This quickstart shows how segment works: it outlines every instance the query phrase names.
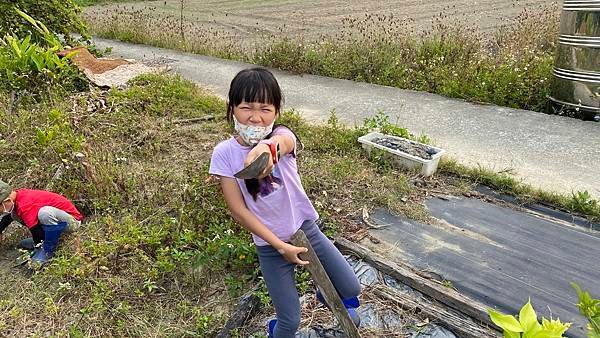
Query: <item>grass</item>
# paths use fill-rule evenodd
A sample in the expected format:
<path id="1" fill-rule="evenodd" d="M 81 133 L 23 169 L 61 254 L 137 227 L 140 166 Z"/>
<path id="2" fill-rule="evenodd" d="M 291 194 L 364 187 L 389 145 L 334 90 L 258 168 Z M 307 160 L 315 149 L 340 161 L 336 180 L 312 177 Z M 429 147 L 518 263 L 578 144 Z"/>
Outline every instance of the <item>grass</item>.
<path id="1" fill-rule="evenodd" d="M 249 234 L 233 222 L 222 199 L 219 186 L 207 173 L 211 151 L 218 142 L 227 138 L 232 130 L 225 120 L 225 103 L 177 76 L 148 75 L 135 78 L 128 89 L 77 93 L 65 98 L 35 102 L 24 101 L 15 114 L 7 115 L 8 98 L 0 95 L 0 152 L 7 154 L 0 159 L 0 176 L 18 187 L 48 188 L 70 197 L 88 218 L 82 230 L 64 240 L 57 256 L 47 268 L 28 276 L 23 270 L 10 267 L 16 254 L 13 248 L 25 234 L 25 230 L 13 226 L 0 244 L 0 336 L 45 335 L 66 336 L 213 336 L 221 327 L 237 298 L 258 281 L 257 261 Z M 394 169 L 376 157 L 366 158 L 356 140 L 367 128 L 378 127 L 400 135 L 406 131 L 390 124 L 382 114 L 356 129 L 340 125 L 333 114 L 327 125 L 309 126 L 295 111 L 288 111 L 279 119 L 296 131 L 306 147 L 299 155 L 299 167 L 305 189 L 319 212 L 326 233 L 352 233 L 358 230 L 362 208 L 384 207 L 396 213 L 423 220 L 428 217 L 423 205 L 424 191 L 411 183 L 418 175 Z M 595 217 L 599 214 L 598 202 L 579 194 L 577 199 L 562 197 L 554 200 L 511 179 L 484 170 L 464 168 L 454 163 L 444 163 L 441 175 L 427 181 L 427 185 L 453 194 L 468 189 L 475 183 L 484 183 L 529 200 L 557 201 L 558 205 Z M 188 125 L 173 122 L 179 119 L 213 115 L 214 120 Z"/>
<path id="2" fill-rule="evenodd" d="M 183 158 L 179 161 L 158 159 L 163 152 L 170 153 L 179 148 L 170 120 L 174 118 L 212 114 L 223 110 L 222 102 L 201 92 L 191 84 L 170 77 L 144 77 L 137 80 L 129 90 L 106 93 L 96 91 L 73 96 L 68 100 L 24 106 L 0 130 L 7 140 L 0 147 L 11 156 L 0 163 L 0 176 L 12 179 L 13 185 L 44 189 L 51 181 L 54 190 L 69 196 L 88 217 L 85 229 L 67 240 L 52 265 L 43 271 L 1 290 L 2 335 L 15 336 L 51 333 L 55 335 L 95 336 L 202 335 L 211 331 L 197 325 L 207 318 L 219 322 L 232 296 L 211 296 L 211 291 L 229 289 L 221 277 L 221 271 L 239 280 L 253 272 L 253 249 L 247 243 L 246 236 L 237 232 L 223 244 L 235 243 L 235 250 L 226 250 L 210 242 L 209 235 L 235 228 L 218 196 L 218 187 L 206 182 L 205 158 Z M 0 279 L 19 279 L 21 271 L 15 269 L 0 273 Z M 16 245 L 17 235 L 1 243 L 4 251 Z M 51 179 L 60 166 L 64 173 L 56 180 Z M 26 323 L 20 320 L 21 316 L 39 318 Z M 154 92 L 162 93 L 156 99 L 145 96 Z M 86 158 L 80 162 L 75 155 L 80 151 Z M 223 264 L 216 266 L 210 262 L 218 258 Z M 239 260 L 240 254 L 246 252 L 249 259 Z M 210 216 L 209 211 L 222 217 Z"/>
<path id="3" fill-rule="evenodd" d="M 546 191 L 542 189 L 535 188 L 528 184 L 524 183 L 508 173 L 500 173 L 481 167 L 467 167 L 453 160 L 445 160 L 440 163 L 440 170 L 442 174 L 454 176 L 466 180 L 472 184 L 481 184 L 489 187 L 499 192 L 507 194 L 516 197 L 521 203 L 542 203 L 567 212 L 580 215 L 588 219 L 592 222 L 600 222 L 600 205 L 599 201 L 595 199 L 586 191 L 582 191 L 572 192 L 571 196 Z"/>
<path id="4" fill-rule="evenodd" d="M 428 31 L 415 33 L 409 22 L 391 16 L 367 14 L 360 17 L 347 17 L 342 20 L 342 29 L 316 39 L 282 33 L 258 35 L 249 42 L 232 32 L 212 27 L 208 24 L 186 21 L 181 24 L 180 17 L 173 14 L 163 15 L 153 7 L 138 9 L 113 7 L 91 11 L 85 17 L 92 33 L 103 37 L 138 43 L 142 43 L 253 63 L 299 73 L 307 73 L 373 83 L 407 89 L 425 91 L 467 100 L 545 112 L 554 62 L 555 42 L 559 22 L 557 5 L 552 5 L 529 11 L 525 10 L 515 19 L 500 28 L 489 38 L 466 24 L 452 21 L 440 15 Z"/>
<path id="5" fill-rule="evenodd" d="M 23 103 L 14 115 L 5 115 L 9 99 L 1 97 L 0 151 L 7 154 L 0 162 L 0 176 L 18 187 L 48 188 L 70 197 L 88 218 L 85 227 L 74 235 L 66 238 L 51 265 L 29 277 L 21 270 L 10 268 L 15 254 L 13 248 L 26 232 L 14 225 L 0 245 L 0 319 L 0 335 L 13 336 L 50 334 L 57 336 L 211 336 L 222 325 L 235 299 L 257 281 L 257 262 L 250 236 L 232 221 L 221 197 L 219 185 L 206 174 L 212 148 L 232 131 L 225 121 L 225 104 L 177 76 L 150 75 L 136 78 L 128 89 L 79 93 L 63 99 Z M 377 205 L 399 211 L 420 209 L 408 206 L 401 198 L 412 194 L 406 176 L 393 168 L 375 165 L 363 157 L 355 141 L 356 131 L 337 126 L 309 127 L 295 112 L 286 112 L 281 120 L 296 129 L 307 146 L 299 160 L 306 190 L 319 210 L 326 230 L 343 232 L 358 226 L 355 217 L 363 206 Z M 214 115 L 216 120 L 192 125 L 173 123 L 175 119 Z M 335 131 L 338 135 L 334 143 L 323 144 L 319 140 Z M 37 321 L 21 320 L 36 317 Z"/>

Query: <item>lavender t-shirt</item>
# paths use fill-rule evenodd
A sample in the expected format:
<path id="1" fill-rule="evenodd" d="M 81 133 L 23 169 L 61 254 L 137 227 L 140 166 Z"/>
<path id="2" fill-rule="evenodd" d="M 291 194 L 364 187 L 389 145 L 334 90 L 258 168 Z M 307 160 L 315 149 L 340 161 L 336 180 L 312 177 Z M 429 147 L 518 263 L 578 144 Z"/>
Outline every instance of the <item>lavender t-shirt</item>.
<path id="1" fill-rule="evenodd" d="M 303 189 L 298 172 L 294 148 L 294 153 L 283 156 L 274 168 L 270 183 L 262 182 L 269 185 L 267 190 L 261 185 L 261 189 L 255 202 L 245 185 L 244 180 L 236 178 L 246 205 L 251 212 L 281 240 L 288 242 L 293 234 L 299 229 L 305 220 L 318 220 L 318 215 Z M 252 147 L 240 145 L 235 138 L 231 137 L 230 139 L 220 142 L 215 148 L 212 155 L 209 171 L 210 174 L 214 175 L 234 178 L 233 174 L 244 168 L 244 162 Z M 296 137 L 290 130 L 284 127 L 277 127 L 272 135 L 286 135 L 290 137 L 296 142 Z M 254 243 L 258 246 L 270 245 L 261 238 L 253 234 Z"/>

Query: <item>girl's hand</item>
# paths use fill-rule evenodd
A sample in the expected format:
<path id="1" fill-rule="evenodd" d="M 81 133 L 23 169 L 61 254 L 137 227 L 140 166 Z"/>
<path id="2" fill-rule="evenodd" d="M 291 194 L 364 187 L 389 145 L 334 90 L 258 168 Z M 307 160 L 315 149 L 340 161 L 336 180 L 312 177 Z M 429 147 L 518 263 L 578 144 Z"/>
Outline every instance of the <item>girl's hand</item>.
<path id="1" fill-rule="evenodd" d="M 298 257 L 298 254 L 307 252 L 309 250 L 304 247 L 298 247 L 287 243 L 282 247 L 277 250 L 288 262 L 300 265 L 306 265 L 310 262 L 302 260 Z"/>
<path id="2" fill-rule="evenodd" d="M 251 164 L 253 160 L 265 152 L 269 154 L 269 160 L 266 167 L 263 171 L 257 178 L 263 178 L 269 175 L 273 169 L 274 164 L 273 163 L 273 159 L 271 156 L 270 147 L 266 144 L 262 144 L 258 143 L 250 152 L 244 162 L 244 168 Z"/>

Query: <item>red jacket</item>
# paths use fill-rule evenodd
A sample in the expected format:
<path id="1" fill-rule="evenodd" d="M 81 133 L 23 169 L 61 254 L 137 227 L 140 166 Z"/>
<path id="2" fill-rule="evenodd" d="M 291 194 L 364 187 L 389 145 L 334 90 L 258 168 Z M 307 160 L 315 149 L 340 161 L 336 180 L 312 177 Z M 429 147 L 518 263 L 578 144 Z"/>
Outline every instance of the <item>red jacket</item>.
<path id="1" fill-rule="evenodd" d="M 71 215 L 77 220 L 81 221 L 83 217 L 73 204 L 73 203 L 64 197 L 58 194 L 42 190 L 18 189 L 20 190 L 16 190 L 15 211 L 17 216 L 21 218 L 27 227 L 31 228 L 38 224 L 38 213 L 41 208 L 45 206 L 51 206 L 64 211 Z"/>

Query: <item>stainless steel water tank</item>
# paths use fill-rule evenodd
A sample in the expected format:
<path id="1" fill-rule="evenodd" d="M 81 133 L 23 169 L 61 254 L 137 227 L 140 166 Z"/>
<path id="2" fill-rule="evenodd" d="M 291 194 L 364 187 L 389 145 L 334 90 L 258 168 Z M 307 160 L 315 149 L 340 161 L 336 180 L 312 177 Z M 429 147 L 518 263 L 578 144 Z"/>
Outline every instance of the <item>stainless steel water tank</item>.
<path id="1" fill-rule="evenodd" d="M 551 100 L 566 109 L 575 110 L 594 115 L 598 118 L 600 114 L 600 0 L 564 0 L 560 21 L 560 32 L 555 60 L 554 79 L 552 87 Z"/>

